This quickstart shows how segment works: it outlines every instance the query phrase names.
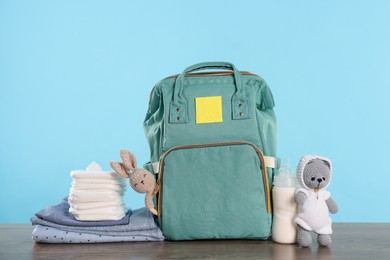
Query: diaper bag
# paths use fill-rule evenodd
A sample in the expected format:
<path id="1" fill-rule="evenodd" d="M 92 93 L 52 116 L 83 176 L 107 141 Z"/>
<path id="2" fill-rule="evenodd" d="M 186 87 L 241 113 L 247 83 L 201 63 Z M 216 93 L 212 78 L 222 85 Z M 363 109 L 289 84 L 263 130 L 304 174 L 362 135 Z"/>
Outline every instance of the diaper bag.
<path id="1" fill-rule="evenodd" d="M 150 147 L 151 161 L 143 166 L 156 175 L 159 190 L 155 201 L 158 213 L 158 220 L 164 235 L 171 240 L 218 239 L 266 239 L 270 237 L 272 220 L 271 183 L 276 162 L 276 119 L 273 109 L 275 105 L 271 90 L 262 78 L 254 74 L 237 70 L 233 64 L 226 62 L 207 62 L 193 65 L 185 69 L 181 74 L 168 77 L 156 84 L 151 93 L 149 105 L 144 122 L 144 129 Z M 200 70 L 213 70 L 210 72 L 195 73 Z"/>

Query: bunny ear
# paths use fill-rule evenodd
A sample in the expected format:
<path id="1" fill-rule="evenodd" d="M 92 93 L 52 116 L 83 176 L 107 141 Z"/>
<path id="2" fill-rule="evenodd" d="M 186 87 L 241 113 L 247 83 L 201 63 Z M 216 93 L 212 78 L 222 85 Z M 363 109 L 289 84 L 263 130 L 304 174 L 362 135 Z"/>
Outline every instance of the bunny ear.
<path id="1" fill-rule="evenodd" d="M 136 157 L 130 152 L 126 150 L 121 150 L 120 153 L 121 159 L 122 157 L 123 164 L 126 170 L 129 171 L 133 171 L 137 168 L 137 164 Z"/>
<path id="2" fill-rule="evenodd" d="M 128 172 L 126 170 L 123 164 L 122 163 L 114 162 L 116 161 L 111 161 L 110 164 L 111 168 L 120 176 L 125 178 L 129 178 L 130 176 Z"/>

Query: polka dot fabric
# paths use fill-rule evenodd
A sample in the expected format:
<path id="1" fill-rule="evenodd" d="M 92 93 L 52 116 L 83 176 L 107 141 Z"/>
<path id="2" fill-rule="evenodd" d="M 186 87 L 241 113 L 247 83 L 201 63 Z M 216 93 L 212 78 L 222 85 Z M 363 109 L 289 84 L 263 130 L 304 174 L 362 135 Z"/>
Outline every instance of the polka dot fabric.
<path id="1" fill-rule="evenodd" d="M 32 234 L 32 238 L 35 242 L 44 243 L 100 243 L 117 242 L 156 241 L 161 241 L 165 239 L 159 229 L 143 231 L 134 232 L 134 234 L 130 236 L 112 235 L 100 235 L 85 233 L 79 233 L 60 230 L 55 228 L 37 225 L 34 230 Z"/>

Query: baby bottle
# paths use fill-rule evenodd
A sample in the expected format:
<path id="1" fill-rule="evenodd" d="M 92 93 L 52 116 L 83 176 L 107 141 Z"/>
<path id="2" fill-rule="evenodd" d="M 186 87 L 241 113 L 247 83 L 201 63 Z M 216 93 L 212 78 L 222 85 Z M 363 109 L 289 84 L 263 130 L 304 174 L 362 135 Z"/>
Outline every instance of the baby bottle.
<path id="1" fill-rule="evenodd" d="M 294 222 L 294 219 L 297 213 L 297 206 L 295 202 L 294 198 L 296 187 L 296 179 L 290 166 L 289 161 L 286 157 L 281 161 L 281 165 L 277 173 L 274 177 L 273 187 L 272 191 L 273 199 L 273 204 L 274 212 L 273 219 L 272 238 L 274 242 L 287 244 L 296 243 L 296 234 L 297 236 L 296 226 Z"/>

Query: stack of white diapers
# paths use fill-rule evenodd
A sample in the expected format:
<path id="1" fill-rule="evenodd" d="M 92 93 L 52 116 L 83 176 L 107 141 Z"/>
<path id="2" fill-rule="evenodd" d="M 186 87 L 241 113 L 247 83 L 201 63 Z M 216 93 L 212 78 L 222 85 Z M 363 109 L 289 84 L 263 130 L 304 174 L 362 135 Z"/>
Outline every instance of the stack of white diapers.
<path id="1" fill-rule="evenodd" d="M 127 212 L 126 206 L 123 201 L 123 196 L 126 189 L 126 184 L 123 178 L 119 177 L 115 172 L 108 172 L 102 171 L 101 167 L 96 162 L 92 162 L 87 168 L 86 171 L 79 170 L 70 172 L 73 179 L 72 184 L 68 198 L 68 202 L 70 206 L 69 212 L 71 212 L 77 220 L 86 221 L 118 220 L 123 218 Z"/>

